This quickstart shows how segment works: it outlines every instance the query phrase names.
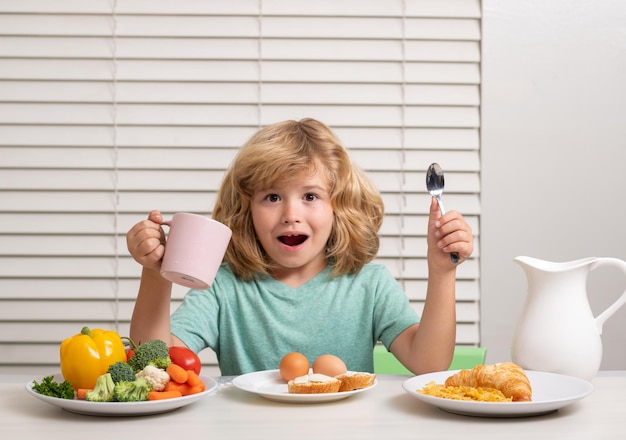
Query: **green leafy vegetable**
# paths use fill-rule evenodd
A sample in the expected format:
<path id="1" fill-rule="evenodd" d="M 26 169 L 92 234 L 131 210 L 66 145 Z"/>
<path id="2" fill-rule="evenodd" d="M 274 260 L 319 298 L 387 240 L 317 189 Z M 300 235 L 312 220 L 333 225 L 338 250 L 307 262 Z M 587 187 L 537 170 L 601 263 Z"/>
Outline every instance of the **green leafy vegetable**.
<path id="1" fill-rule="evenodd" d="M 41 383 L 36 382 L 38 381 L 33 381 L 32 389 L 40 394 L 58 398 L 69 399 L 74 399 L 74 391 L 72 386 L 69 382 L 64 380 L 63 382 L 59 383 L 55 381 L 53 376 L 47 376 L 43 378 Z"/>

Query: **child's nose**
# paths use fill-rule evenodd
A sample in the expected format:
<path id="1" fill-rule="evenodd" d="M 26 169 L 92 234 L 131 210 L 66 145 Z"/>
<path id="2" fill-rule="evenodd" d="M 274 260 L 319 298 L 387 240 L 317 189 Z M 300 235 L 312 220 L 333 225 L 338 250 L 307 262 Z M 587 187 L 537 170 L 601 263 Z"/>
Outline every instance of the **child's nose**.
<path id="1" fill-rule="evenodd" d="M 287 224 L 294 223 L 300 223 L 300 215 L 298 210 L 297 203 L 291 202 L 287 202 L 289 203 L 285 203 L 285 207 L 283 211 L 283 223 Z"/>

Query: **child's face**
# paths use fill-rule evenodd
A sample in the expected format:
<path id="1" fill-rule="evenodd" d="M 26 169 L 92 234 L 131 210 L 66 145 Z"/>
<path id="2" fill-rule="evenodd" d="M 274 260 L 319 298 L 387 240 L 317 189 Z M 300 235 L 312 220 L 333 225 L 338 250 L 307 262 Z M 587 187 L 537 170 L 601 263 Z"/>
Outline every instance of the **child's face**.
<path id="1" fill-rule="evenodd" d="M 325 253 L 326 245 L 332 230 L 334 214 L 331 207 L 327 181 L 322 172 L 304 173 L 288 182 L 266 190 L 256 192 L 252 198 L 251 209 L 253 222 L 256 234 L 267 255 L 279 266 L 273 275 L 278 280 L 294 279 L 307 280 L 321 271 L 328 264 Z"/>

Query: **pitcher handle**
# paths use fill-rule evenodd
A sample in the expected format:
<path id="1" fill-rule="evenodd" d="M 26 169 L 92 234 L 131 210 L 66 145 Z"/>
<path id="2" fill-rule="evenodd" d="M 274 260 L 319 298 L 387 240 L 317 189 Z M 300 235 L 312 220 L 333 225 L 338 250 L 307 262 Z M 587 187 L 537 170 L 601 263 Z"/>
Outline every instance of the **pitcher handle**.
<path id="1" fill-rule="evenodd" d="M 623 292 L 615 302 L 607 308 L 595 318 L 596 324 L 599 334 L 602 334 L 602 327 L 605 321 L 610 317 L 622 306 L 626 303 L 626 287 Z M 626 275 L 626 262 L 617 258 L 610 258 L 599 258 L 590 266 L 590 270 L 593 270 L 600 266 L 612 266 L 617 268 L 621 268 L 622 272 Z"/>

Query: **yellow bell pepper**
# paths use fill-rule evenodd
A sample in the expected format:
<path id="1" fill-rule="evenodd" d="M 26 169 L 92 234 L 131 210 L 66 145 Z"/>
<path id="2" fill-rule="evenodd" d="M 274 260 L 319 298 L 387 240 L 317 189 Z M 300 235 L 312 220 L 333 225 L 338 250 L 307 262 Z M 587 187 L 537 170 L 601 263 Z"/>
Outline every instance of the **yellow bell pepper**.
<path id="1" fill-rule="evenodd" d="M 121 338 L 117 332 L 111 330 L 91 329 L 84 327 L 80 333 L 66 339 L 60 344 L 60 366 L 63 377 L 71 384 L 74 389 L 93 389 L 99 376 L 106 373 L 110 365 L 118 361 L 126 362 L 126 354 L 124 345 Z"/>

